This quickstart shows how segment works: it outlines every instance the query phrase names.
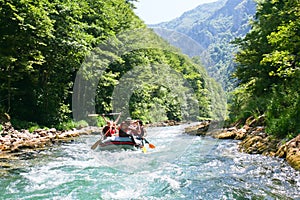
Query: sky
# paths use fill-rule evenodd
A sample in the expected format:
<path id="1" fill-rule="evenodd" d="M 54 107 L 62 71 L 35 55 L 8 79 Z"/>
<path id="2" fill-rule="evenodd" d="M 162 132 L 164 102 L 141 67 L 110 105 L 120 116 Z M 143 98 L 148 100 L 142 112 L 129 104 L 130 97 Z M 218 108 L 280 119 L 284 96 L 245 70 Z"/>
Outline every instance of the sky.
<path id="1" fill-rule="evenodd" d="M 162 22 L 169 21 L 176 18 L 180 16 L 186 11 L 190 10 L 196 7 L 201 4 L 213 2 L 218 1 L 216 0 L 139 0 L 139 2 L 136 2 L 135 5 L 138 9 L 135 9 L 135 13 L 147 24 L 154 24 Z"/>

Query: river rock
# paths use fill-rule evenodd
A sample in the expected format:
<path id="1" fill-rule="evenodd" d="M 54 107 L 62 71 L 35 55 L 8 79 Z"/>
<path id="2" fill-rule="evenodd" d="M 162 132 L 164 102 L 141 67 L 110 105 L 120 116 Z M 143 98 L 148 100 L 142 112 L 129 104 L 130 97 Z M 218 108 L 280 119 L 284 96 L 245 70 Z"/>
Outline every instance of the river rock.
<path id="1" fill-rule="evenodd" d="M 268 136 L 264 134 L 259 134 L 255 135 L 250 135 L 246 137 L 243 141 L 239 143 L 239 147 L 240 151 L 245 152 L 251 154 L 261 154 L 266 155 L 275 156 L 275 155 L 277 151 L 279 140 L 271 136 Z"/>
<path id="2" fill-rule="evenodd" d="M 220 133 L 216 135 L 215 134 L 215 138 L 220 139 L 235 139 L 236 135 L 237 135 L 237 131 L 235 127 L 232 127 L 234 128 L 226 129 Z"/>
<path id="3" fill-rule="evenodd" d="M 198 124 L 193 126 L 187 127 L 185 129 L 185 133 L 186 133 L 190 135 L 202 136 L 206 135 L 209 129 L 211 123 L 209 122 L 211 121 L 203 121 Z"/>
<path id="4" fill-rule="evenodd" d="M 188 127 L 185 129 L 185 133 L 193 135 L 207 135 L 212 136 L 219 139 L 231 139 L 242 140 L 239 144 L 239 150 L 246 153 L 253 154 L 259 154 L 271 156 L 275 156 L 280 158 L 284 158 L 294 169 L 300 170 L 300 134 L 295 138 L 287 142 L 284 141 L 267 134 L 266 135 L 265 128 L 265 116 L 263 115 L 257 118 L 251 117 L 248 118 L 243 126 L 240 121 L 236 123 L 233 127 L 213 130 L 209 130 L 211 125 L 210 122 L 203 122 L 195 126 Z"/>
<path id="5" fill-rule="evenodd" d="M 276 153 L 276 156 L 283 158 L 286 158 L 287 162 L 294 168 L 298 170 L 300 170 L 300 133 L 299 135 L 286 143 L 281 145 Z"/>
<path id="6" fill-rule="evenodd" d="M 91 127 L 91 128 L 86 127 L 78 131 L 77 129 L 66 131 L 58 131 L 55 129 L 51 129 L 47 130 L 41 129 L 35 130 L 32 134 L 27 130 L 20 130 L 22 131 L 14 130 L 9 134 L 0 134 L 0 153 L 6 153 L 17 152 L 21 151 L 25 149 L 31 149 L 42 148 L 53 145 L 57 140 L 58 142 L 65 141 L 71 141 L 75 138 L 83 134 L 89 134 L 96 131 L 100 132 L 100 129 Z"/>

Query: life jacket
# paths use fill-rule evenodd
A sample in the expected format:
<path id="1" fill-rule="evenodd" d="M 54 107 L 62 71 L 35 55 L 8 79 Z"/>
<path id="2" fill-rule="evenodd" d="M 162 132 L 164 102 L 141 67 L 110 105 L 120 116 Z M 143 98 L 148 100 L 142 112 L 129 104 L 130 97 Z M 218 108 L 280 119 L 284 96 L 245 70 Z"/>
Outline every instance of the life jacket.
<path id="1" fill-rule="evenodd" d="M 127 137 L 131 135 L 129 134 L 128 134 L 125 130 L 119 129 L 119 137 Z"/>
<path id="2" fill-rule="evenodd" d="M 115 134 L 116 130 L 115 127 L 113 127 L 105 126 L 102 131 L 104 136 L 106 137 L 110 137 Z"/>

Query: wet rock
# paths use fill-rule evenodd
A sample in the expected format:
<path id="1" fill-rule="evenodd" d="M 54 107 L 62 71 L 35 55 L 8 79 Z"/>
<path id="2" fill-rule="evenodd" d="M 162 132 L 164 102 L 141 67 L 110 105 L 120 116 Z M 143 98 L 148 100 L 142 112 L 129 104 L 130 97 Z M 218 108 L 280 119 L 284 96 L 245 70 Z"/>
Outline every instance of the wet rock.
<path id="1" fill-rule="evenodd" d="M 252 135 L 248 135 L 243 141 L 239 143 L 239 147 L 240 151 L 245 152 L 251 154 L 258 154 L 274 156 L 276 154 L 278 147 L 279 140 L 271 136 L 267 136 L 266 134 L 258 133 L 259 134 Z"/>
<path id="2" fill-rule="evenodd" d="M 281 145 L 275 155 L 282 158 L 286 158 L 287 162 L 294 168 L 298 170 L 300 170 L 300 133 L 298 136 L 291 140 Z"/>
<path id="3" fill-rule="evenodd" d="M 173 120 L 165 120 L 167 121 L 160 122 L 150 123 L 145 125 L 145 127 L 163 127 L 172 126 L 176 126 L 181 124 L 183 123 Z"/>
<path id="4" fill-rule="evenodd" d="M 215 138 L 222 139 L 235 139 L 235 138 L 237 134 L 237 132 L 235 128 L 231 129 L 229 129 L 225 130 L 219 134 L 216 135 Z"/>
<path id="5" fill-rule="evenodd" d="M 242 140 L 246 137 L 247 133 L 246 135 L 247 131 L 245 128 L 240 128 L 242 129 L 238 129 L 236 132 L 236 135 L 234 139 L 238 140 Z"/>
<path id="6" fill-rule="evenodd" d="M 89 128 L 85 128 L 80 130 L 74 129 L 76 130 L 64 131 L 58 131 L 55 129 L 51 129 L 47 130 L 39 129 L 31 133 L 27 130 L 18 131 L 14 130 L 14 132 L 10 134 L 2 135 L 0 137 L 0 151 L 3 153 L 8 153 L 17 152 L 21 151 L 25 149 L 31 149 L 42 148 L 53 145 L 54 141 L 69 141 L 83 134 L 89 134 L 96 130 L 95 128 Z"/>
<path id="7" fill-rule="evenodd" d="M 209 121 L 203 121 L 198 124 L 193 126 L 187 127 L 185 129 L 185 133 L 189 134 L 190 135 L 202 136 L 206 135 L 209 129 L 210 123 Z"/>
<path id="8" fill-rule="evenodd" d="M 241 127 L 241 123 L 239 122 L 234 126 L 229 128 L 217 129 L 209 130 L 211 126 L 211 122 L 203 122 L 198 125 L 186 128 L 185 133 L 193 135 L 209 135 L 219 139 L 231 139 L 242 140 L 239 144 L 239 150 L 246 153 L 253 154 L 260 154 L 270 156 L 275 156 L 280 158 L 284 158 L 294 169 L 300 170 L 300 135 L 293 139 L 287 142 L 285 142 L 273 136 L 266 134 L 265 129 L 265 117 L 263 115 L 257 118 L 251 117 L 248 118 L 242 128 L 236 128 Z"/>

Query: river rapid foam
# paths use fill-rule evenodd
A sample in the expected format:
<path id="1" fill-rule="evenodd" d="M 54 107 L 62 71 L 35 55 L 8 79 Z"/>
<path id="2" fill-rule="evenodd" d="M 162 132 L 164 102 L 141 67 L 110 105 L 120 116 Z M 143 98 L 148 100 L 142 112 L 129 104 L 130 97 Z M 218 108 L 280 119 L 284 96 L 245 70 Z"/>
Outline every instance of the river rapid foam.
<path id="1" fill-rule="evenodd" d="M 208 137 L 191 136 L 184 134 L 184 125 L 171 127 L 158 127 L 148 128 L 148 141 L 156 145 L 156 149 L 149 149 L 145 154 L 140 151 L 94 151 L 89 148 L 98 139 L 98 135 L 83 135 L 71 143 L 55 146 L 41 152 L 33 152 L 26 157 L 14 161 L 15 168 L 2 175 L 0 188 L 1 190 L 0 199 L 83 199 L 173 199 L 286 199 L 300 199 L 300 173 L 289 166 L 282 160 L 259 155 L 252 155 L 241 153 L 237 150 L 237 140 L 219 140 Z"/>

